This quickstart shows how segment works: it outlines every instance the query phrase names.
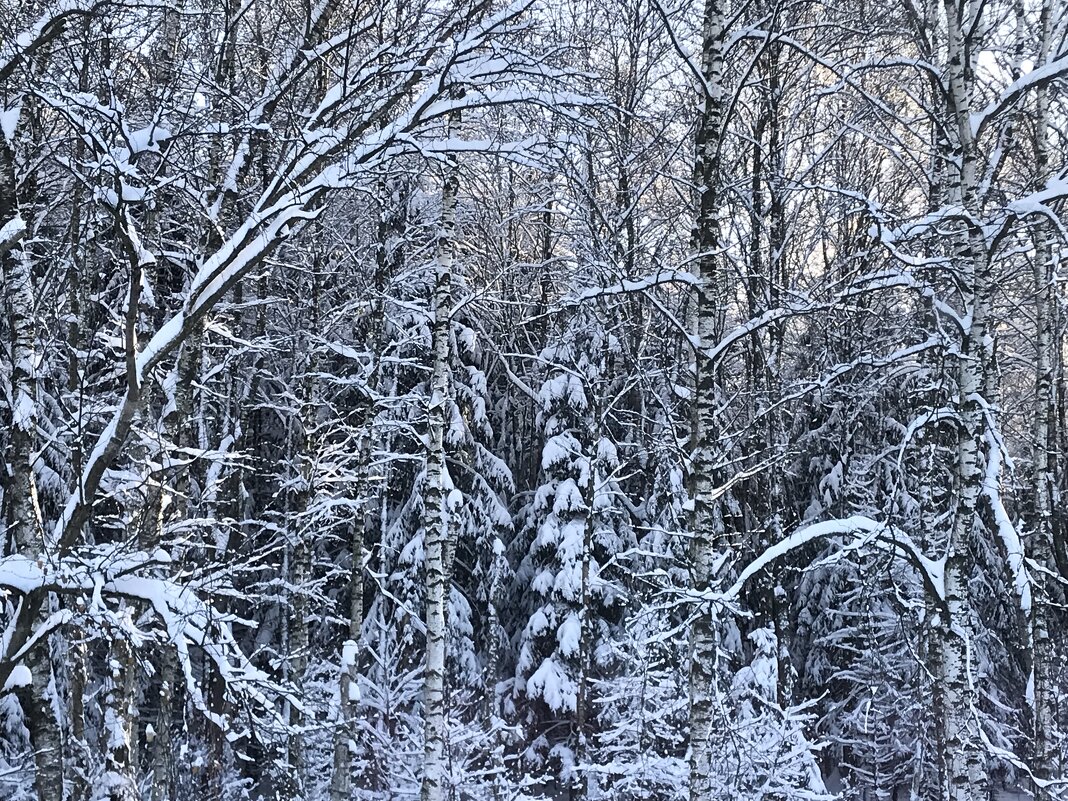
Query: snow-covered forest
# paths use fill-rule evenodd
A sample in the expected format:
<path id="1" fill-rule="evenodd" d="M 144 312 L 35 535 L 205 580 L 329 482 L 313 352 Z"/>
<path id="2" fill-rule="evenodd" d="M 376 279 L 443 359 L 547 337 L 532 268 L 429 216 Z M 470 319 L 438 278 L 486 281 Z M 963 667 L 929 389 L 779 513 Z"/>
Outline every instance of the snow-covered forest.
<path id="1" fill-rule="evenodd" d="M 1051 0 L 10 0 L 0 5 L 0 473 L 0 799 L 15 801 L 975 801 L 1068 798 L 1068 293 L 1068 1 Z"/>

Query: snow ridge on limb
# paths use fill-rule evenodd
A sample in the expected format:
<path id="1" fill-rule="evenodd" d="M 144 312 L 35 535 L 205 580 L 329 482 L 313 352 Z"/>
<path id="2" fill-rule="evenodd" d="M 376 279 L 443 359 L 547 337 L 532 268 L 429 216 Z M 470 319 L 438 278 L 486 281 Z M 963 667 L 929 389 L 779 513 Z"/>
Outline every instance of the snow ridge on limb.
<path id="1" fill-rule="evenodd" d="M 706 594 L 703 599 L 724 603 L 732 603 L 736 601 L 748 581 L 766 567 L 790 553 L 814 541 L 834 536 L 848 536 L 854 538 L 845 547 L 854 550 L 869 546 L 897 554 L 916 568 L 929 592 L 940 601 L 945 601 L 944 572 L 944 559 L 933 560 L 926 556 L 919 547 L 905 532 L 887 523 L 882 523 L 865 516 L 856 515 L 846 518 L 829 520 L 805 526 L 764 551 L 742 569 L 733 585 L 725 591 Z"/>
<path id="2" fill-rule="evenodd" d="M 1044 64 L 1036 67 L 1029 72 L 1015 80 L 1002 91 L 999 97 L 980 111 L 972 113 L 970 121 L 973 135 L 977 137 L 988 122 L 1018 103 L 1021 98 L 1030 91 L 1047 85 L 1068 73 L 1068 49 L 1061 49 Z"/>

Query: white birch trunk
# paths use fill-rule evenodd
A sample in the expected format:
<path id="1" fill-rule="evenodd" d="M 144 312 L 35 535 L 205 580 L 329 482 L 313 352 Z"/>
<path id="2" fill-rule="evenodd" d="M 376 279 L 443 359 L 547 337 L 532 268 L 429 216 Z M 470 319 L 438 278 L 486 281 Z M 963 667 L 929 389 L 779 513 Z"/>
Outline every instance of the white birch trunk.
<path id="1" fill-rule="evenodd" d="M 1053 325 L 1056 279 L 1053 251 L 1046 220 L 1038 222 L 1034 235 L 1035 254 L 1033 262 L 1036 333 L 1036 388 L 1034 412 L 1033 487 L 1035 520 L 1030 555 L 1040 569 L 1032 571 L 1031 637 L 1034 729 L 1033 734 L 1033 773 L 1039 780 L 1051 778 L 1054 774 L 1057 691 L 1054 681 L 1053 644 L 1049 625 L 1051 598 L 1050 576 L 1056 574 L 1053 556 L 1053 493 L 1054 483 L 1052 454 L 1055 449 L 1050 422 L 1054 408 Z M 1040 185 L 1049 177 L 1050 154 L 1048 89 L 1044 85 L 1037 90 L 1035 120 L 1035 156 L 1037 180 Z M 1045 63 L 1049 50 L 1051 3 L 1047 0 L 1042 4 L 1040 22 L 1041 43 L 1039 63 Z M 1049 794 L 1038 782 L 1032 788 L 1036 801 L 1047 799 Z"/>
<path id="2" fill-rule="evenodd" d="M 425 752 L 420 801 L 443 801 L 445 794 L 446 766 L 445 755 L 445 698 L 446 606 L 450 581 L 448 566 L 450 549 L 449 502 L 448 496 L 451 486 L 445 459 L 444 434 L 450 401 L 449 346 L 450 311 L 452 302 L 451 285 L 458 185 L 458 177 L 454 169 L 449 169 L 442 191 L 441 227 L 438 240 L 433 308 L 432 348 L 433 364 L 430 399 L 428 408 L 427 473 L 424 505 L 425 509 L 426 655 L 424 694 Z"/>
<path id="3" fill-rule="evenodd" d="M 977 509 L 984 478 L 982 442 L 986 428 L 984 391 L 989 389 L 985 370 L 991 357 L 988 338 L 988 322 L 991 287 L 991 266 L 981 230 L 977 227 L 978 205 L 975 146 L 971 124 L 972 67 L 966 33 L 973 29 L 969 3 L 960 8 L 954 0 L 944 0 L 947 34 L 949 109 L 955 137 L 953 157 L 957 163 L 954 188 L 960 204 L 969 218 L 959 240 L 956 257 L 966 285 L 970 287 L 970 323 L 962 344 L 958 378 L 959 435 L 957 445 L 957 480 L 958 494 L 955 517 L 949 540 L 945 568 L 946 620 L 941 630 L 941 680 L 944 693 L 944 731 L 942 741 L 946 765 L 947 801 L 986 801 L 988 793 L 985 753 L 980 744 L 973 654 L 974 626 L 968 582 L 973 564 L 968 551 L 979 522 Z"/>
<path id="4" fill-rule="evenodd" d="M 505 742 L 502 733 L 502 725 L 497 688 L 500 669 L 500 653 L 506 645 L 501 636 L 501 627 L 498 606 L 502 591 L 502 577 L 507 567 L 504 544 L 497 538 L 493 539 L 490 561 L 487 613 L 487 629 L 489 633 L 487 645 L 487 657 L 484 671 L 485 715 L 486 730 L 491 734 L 489 763 L 492 774 L 492 796 L 495 801 L 503 801 L 506 796 L 505 767 Z"/>
<path id="5" fill-rule="evenodd" d="M 721 263 L 718 212 L 719 201 L 717 168 L 724 104 L 723 80 L 726 0 L 706 0 L 704 12 L 703 45 L 701 60 L 703 102 L 696 136 L 694 177 L 699 200 L 692 243 L 699 269 L 696 317 L 697 333 L 701 346 L 709 349 L 717 340 L 723 327 L 724 272 Z M 716 420 L 717 385 L 712 363 L 700 352 L 696 360 L 696 396 L 693 440 L 693 589 L 703 592 L 723 579 L 712 572 L 715 554 L 728 547 L 723 521 L 714 496 L 719 448 Z M 711 754 L 717 675 L 718 634 L 713 609 L 701 609 L 692 626 L 689 679 L 690 759 L 690 801 L 709 801 L 713 796 Z"/>

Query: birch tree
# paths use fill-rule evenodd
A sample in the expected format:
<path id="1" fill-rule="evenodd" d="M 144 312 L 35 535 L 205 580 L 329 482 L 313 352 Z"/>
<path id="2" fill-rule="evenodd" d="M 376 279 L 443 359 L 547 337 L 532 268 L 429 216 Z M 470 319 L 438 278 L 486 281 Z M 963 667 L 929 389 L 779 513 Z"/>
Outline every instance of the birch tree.
<path id="1" fill-rule="evenodd" d="M 740 546 L 728 530 L 724 514 L 717 501 L 716 491 L 719 483 L 718 378 L 714 363 L 705 353 L 719 341 L 724 332 L 724 310 L 729 294 L 722 262 L 719 214 L 721 202 L 718 167 L 725 113 L 724 62 L 727 10 L 718 0 L 705 2 L 701 35 L 700 69 L 697 76 L 700 105 L 695 142 L 694 182 L 697 200 L 692 246 L 697 263 L 696 322 L 697 343 L 692 464 L 693 589 L 700 593 L 729 581 L 729 562 Z M 692 626 L 690 636 L 690 801 L 708 801 L 714 798 L 711 763 L 715 733 L 716 688 L 721 679 L 722 621 L 717 621 L 713 607 L 701 608 Z"/>
<path id="2" fill-rule="evenodd" d="M 428 421 L 427 471 L 425 508 L 426 658 L 424 694 L 425 752 L 420 801 L 441 801 L 446 791 L 445 761 L 446 602 L 451 580 L 451 564 L 456 545 L 450 519 L 463 499 L 455 488 L 446 464 L 444 442 L 446 425 L 454 401 L 450 377 L 450 338 L 452 295 L 451 291 L 457 198 L 459 179 L 454 168 L 450 168 L 442 188 L 441 221 L 436 246 L 434 292 L 432 307 L 432 370 L 427 411 Z"/>

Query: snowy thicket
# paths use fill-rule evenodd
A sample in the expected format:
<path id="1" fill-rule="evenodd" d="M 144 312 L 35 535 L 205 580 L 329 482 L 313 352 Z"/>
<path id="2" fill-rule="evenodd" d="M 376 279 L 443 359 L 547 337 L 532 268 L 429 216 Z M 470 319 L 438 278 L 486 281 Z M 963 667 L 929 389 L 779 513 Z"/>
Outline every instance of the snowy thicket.
<path id="1" fill-rule="evenodd" d="M 1068 572 L 1067 313 L 1059 260 L 1067 252 L 1068 7 L 1053 0 L 842 1 L 496 0 L 175 0 L 13 0 L 0 14 L 0 531 L 0 800 L 275 801 L 597 799 L 743 801 L 1068 799 L 1064 653 Z"/>

